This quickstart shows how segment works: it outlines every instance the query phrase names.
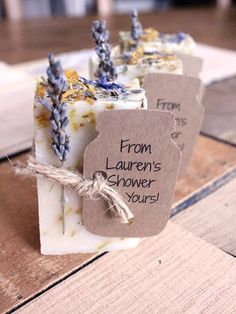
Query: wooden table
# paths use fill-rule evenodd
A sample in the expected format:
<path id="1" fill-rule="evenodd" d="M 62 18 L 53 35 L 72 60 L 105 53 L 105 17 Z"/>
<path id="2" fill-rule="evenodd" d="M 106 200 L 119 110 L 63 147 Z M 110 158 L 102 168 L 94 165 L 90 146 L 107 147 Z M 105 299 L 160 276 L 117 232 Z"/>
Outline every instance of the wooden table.
<path id="1" fill-rule="evenodd" d="M 35 181 L 22 180 L 12 173 L 10 163 L 6 160 L 0 162 L 0 308 L 1 312 L 17 310 L 24 313 L 184 313 L 223 313 L 232 313 L 236 311 L 235 295 L 236 291 L 236 265 L 233 257 L 236 253 L 234 225 L 236 199 L 234 195 L 236 184 L 236 147 L 199 135 L 191 166 L 187 174 L 177 185 L 172 219 L 163 233 L 156 237 L 143 241 L 139 248 L 125 252 L 108 253 L 100 255 L 86 254 L 63 256 L 40 256 L 39 251 L 39 244 L 36 189 Z M 93 45 L 89 31 L 94 16 L 83 19 L 72 19 L 58 18 L 14 23 L 0 22 L 0 59 L 11 64 L 45 57 L 49 51 L 56 53 L 90 47 Z M 145 14 L 141 17 L 144 27 L 152 26 L 163 31 L 172 32 L 179 30 L 189 32 L 200 42 L 236 50 L 236 8 L 229 11 L 208 9 L 195 10 L 180 10 L 157 13 Z M 128 16 L 115 16 L 108 19 L 112 40 L 116 41 L 118 29 L 129 29 Z M 16 158 L 25 159 L 28 153 L 22 153 Z"/>

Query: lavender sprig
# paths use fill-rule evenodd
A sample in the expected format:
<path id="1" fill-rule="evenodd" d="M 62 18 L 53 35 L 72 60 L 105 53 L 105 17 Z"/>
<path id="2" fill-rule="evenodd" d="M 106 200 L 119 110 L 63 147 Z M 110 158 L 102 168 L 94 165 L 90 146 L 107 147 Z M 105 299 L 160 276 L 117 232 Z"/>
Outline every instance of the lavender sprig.
<path id="1" fill-rule="evenodd" d="M 58 159 L 63 163 L 67 158 L 69 152 L 70 146 L 70 142 L 69 137 L 66 133 L 66 127 L 69 122 L 66 109 L 66 103 L 63 102 L 62 98 L 63 94 L 67 89 L 67 83 L 63 75 L 63 70 L 60 61 L 55 61 L 53 55 L 49 53 L 48 58 L 49 62 L 49 66 L 47 70 L 48 81 L 47 88 L 48 97 L 50 98 L 51 102 L 43 101 L 42 103 L 51 113 L 50 121 L 51 127 L 51 139 L 52 141 L 51 146 Z"/>
<path id="2" fill-rule="evenodd" d="M 51 126 L 51 139 L 52 141 L 51 146 L 58 159 L 61 161 L 61 167 L 63 164 L 66 160 L 69 152 L 70 146 L 70 141 L 69 137 L 66 133 L 66 128 L 69 122 L 66 109 L 66 104 L 63 100 L 63 94 L 67 89 L 67 82 L 63 75 L 63 70 L 60 61 L 55 61 L 53 55 L 49 53 L 48 58 L 49 62 L 49 66 L 47 70 L 47 76 L 48 76 L 46 88 L 49 100 L 47 99 L 41 100 L 42 105 L 51 112 L 50 122 Z M 62 233 L 65 234 L 65 193 L 64 186 L 62 186 L 61 193 L 61 200 L 62 222 Z"/>
<path id="3" fill-rule="evenodd" d="M 92 35 L 94 39 L 96 45 L 96 49 L 95 50 L 100 60 L 99 67 L 96 74 L 98 78 L 103 77 L 101 76 L 106 76 L 107 81 L 114 81 L 117 77 L 117 73 L 116 68 L 112 61 L 111 60 L 111 49 L 109 43 L 109 32 L 106 28 L 106 22 L 104 21 L 99 21 L 97 20 L 93 22 L 92 29 Z"/>
<path id="4" fill-rule="evenodd" d="M 138 12 L 136 9 L 132 11 L 131 18 L 131 36 L 132 38 L 135 42 L 135 48 L 137 48 L 138 42 L 143 32 L 142 26 L 138 19 Z"/>

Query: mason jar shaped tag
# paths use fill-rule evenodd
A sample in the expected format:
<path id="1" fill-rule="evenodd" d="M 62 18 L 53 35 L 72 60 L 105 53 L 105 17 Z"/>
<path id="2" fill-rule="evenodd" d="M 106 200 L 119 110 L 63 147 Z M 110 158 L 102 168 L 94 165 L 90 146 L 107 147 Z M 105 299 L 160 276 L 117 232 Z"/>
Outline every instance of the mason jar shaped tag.
<path id="1" fill-rule="evenodd" d="M 171 138 L 171 134 L 174 130 L 174 115 L 171 113 L 152 110 L 116 110 L 99 113 L 97 123 L 97 130 L 99 134 L 96 139 L 87 146 L 84 156 L 84 178 L 93 178 L 95 173 L 100 172 L 106 177 L 107 184 L 119 193 L 134 216 L 133 222 L 129 224 L 122 223 L 121 218 L 111 213 L 106 202 L 102 199 L 98 199 L 92 200 L 88 198 L 83 200 L 83 209 L 82 216 L 83 222 L 88 230 L 93 233 L 106 236 L 125 237 L 144 237 L 156 235 L 165 227 L 170 215 L 175 185 L 178 172 L 180 157 L 180 150 Z"/>
<path id="2" fill-rule="evenodd" d="M 172 139 L 176 142 L 182 153 L 182 157 L 179 172 L 179 178 L 185 174 L 190 163 L 197 137 L 199 133 L 204 113 L 204 109 L 201 103 L 203 92 L 203 86 L 198 78 L 171 74 L 148 74 L 144 80 L 144 89 L 145 89 L 148 101 L 148 109 L 153 109 L 171 112 L 175 115 L 175 124 L 176 130 L 172 134 Z"/>
<path id="3" fill-rule="evenodd" d="M 183 64 L 183 74 L 187 76 L 190 76 L 198 78 L 202 70 L 203 64 L 203 60 L 200 58 L 192 55 L 181 53 L 176 53 L 177 56 L 182 60 Z"/>

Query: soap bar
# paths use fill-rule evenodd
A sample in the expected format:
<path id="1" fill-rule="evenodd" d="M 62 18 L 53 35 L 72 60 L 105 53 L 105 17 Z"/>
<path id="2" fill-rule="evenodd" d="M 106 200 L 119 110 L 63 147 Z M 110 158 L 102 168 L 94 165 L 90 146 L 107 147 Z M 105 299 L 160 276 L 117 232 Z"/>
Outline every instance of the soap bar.
<path id="1" fill-rule="evenodd" d="M 53 255 L 58 254 L 83 253 L 110 251 L 129 248 L 137 246 L 139 242 L 139 238 L 116 238 L 100 236 L 93 234 L 86 229 L 81 218 L 82 208 L 82 201 L 75 192 L 65 186 L 64 193 L 65 202 L 64 211 L 64 216 L 62 215 L 61 204 L 62 187 L 55 183 L 38 178 L 37 181 L 38 192 L 39 214 L 41 253 Z M 64 93 L 64 97 L 69 123 L 66 129 L 70 139 L 70 150 L 67 158 L 63 165 L 65 169 L 76 170 L 82 172 L 83 168 L 83 155 L 86 147 L 97 135 L 95 128 L 97 116 L 100 112 L 105 110 L 128 109 L 143 109 L 147 108 L 147 103 L 144 91 L 137 84 L 126 87 L 121 91 L 113 92 L 106 86 L 94 86 L 93 82 L 87 81 L 79 77 L 77 73 L 73 71 L 66 71 L 68 90 Z M 46 99 L 46 87 L 47 81 L 43 79 L 37 86 L 34 107 L 35 131 L 34 143 L 36 159 L 42 163 L 47 163 L 57 167 L 61 164 L 51 147 L 51 139 L 50 114 L 41 103 Z M 64 234 L 63 231 L 63 222 L 64 224 Z"/>
<path id="2" fill-rule="evenodd" d="M 153 52 L 155 51 L 169 53 L 176 53 L 178 52 L 188 54 L 193 54 L 196 46 L 194 39 L 188 34 L 181 32 L 170 34 L 162 33 L 157 31 L 152 28 L 148 28 L 143 30 L 138 42 L 138 46 L 144 48 L 145 52 Z M 129 51 L 133 41 L 132 37 L 130 32 L 121 31 L 119 34 L 121 51 Z"/>
<path id="3" fill-rule="evenodd" d="M 183 63 L 180 58 L 173 54 L 157 53 L 153 53 L 149 54 L 144 52 L 143 48 L 137 48 L 135 51 L 122 53 L 121 52 L 118 46 L 117 46 L 112 49 L 112 61 L 114 62 L 118 74 L 117 81 L 127 83 L 137 78 L 139 79 L 141 84 L 145 75 L 151 73 L 164 73 L 183 74 Z M 99 60 L 97 56 L 93 54 L 90 60 L 90 76 L 94 77 L 99 64 Z"/>
<path id="4" fill-rule="evenodd" d="M 113 60 L 117 67 L 118 76 L 117 80 L 123 82 L 129 82 L 136 78 L 140 79 L 140 84 L 142 84 L 144 76 L 150 73 L 161 73 L 178 74 L 183 75 L 183 63 L 180 58 L 173 54 L 158 53 L 146 54 L 142 48 L 138 48 L 134 52 L 118 55 L 114 55 Z"/>

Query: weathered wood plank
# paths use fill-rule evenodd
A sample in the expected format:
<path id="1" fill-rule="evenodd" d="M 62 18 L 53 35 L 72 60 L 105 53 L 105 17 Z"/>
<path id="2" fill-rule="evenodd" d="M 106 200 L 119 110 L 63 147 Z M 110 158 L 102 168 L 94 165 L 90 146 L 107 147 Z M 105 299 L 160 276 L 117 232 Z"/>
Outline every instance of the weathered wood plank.
<path id="1" fill-rule="evenodd" d="M 189 207 L 172 218 L 173 222 L 174 221 L 186 229 L 190 231 L 221 249 L 233 255 L 236 255 L 236 183 L 236 179 L 234 179 L 207 197 L 203 199 L 194 205 Z"/>
<path id="2" fill-rule="evenodd" d="M 200 136 L 197 141 L 193 156 L 191 165 L 188 170 L 186 175 L 182 179 L 178 181 L 176 188 L 175 199 L 176 201 L 182 199 L 194 191 L 198 189 L 208 182 L 214 179 L 235 165 L 236 157 L 236 148 L 208 138 L 204 136 Z"/>
<path id="3" fill-rule="evenodd" d="M 62 278 L 69 272 L 78 268 L 94 256 L 87 254 L 51 257 L 39 255 L 39 248 L 38 222 L 37 207 L 36 185 L 34 180 L 23 180 L 19 177 L 15 177 L 11 170 L 11 166 L 9 162 L 2 162 L 0 165 L 0 258 L 0 270 L 2 286 L 6 285 L 9 288 L 0 293 L 0 311 L 4 311 L 22 302 L 27 299 L 32 295 L 45 288 Z M 192 164 L 186 177 L 179 182 L 177 187 L 176 200 L 180 200 L 207 182 L 212 180 L 216 175 L 220 175 L 232 166 L 236 164 L 236 148 L 229 146 L 207 138 L 200 136 L 197 143 L 195 150 Z M 22 159 L 27 155 L 26 154 L 20 158 Z"/>
<path id="4" fill-rule="evenodd" d="M 1 137 L 0 144 L 0 158 L 4 158 L 8 155 L 29 149 L 32 145 L 33 137 L 32 138 L 33 130 L 33 98 L 34 82 L 28 78 L 22 79 L 19 78 L 18 80 L 11 85 L 11 84 L 4 85 L 0 92 L 1 105 L 0 108 L 0 115 L 1 119 L 0 130 Z M 10 93 L 11 97 L 8 97 Z"/>
<path id="5" fill-rule="evenodd" d="M 19 313 L 124 313 L 231 313 L 236 312 L 236 302 L 235 298 L 236 288 L 236 263 L 234 259 L 211 245 L 189 233 L 175 224 L 170 222 L 164 231 L 158 236 L 144 240 L 140 247 L 132 250 L 121 252 L 112 252 L 102 257 L 86 268 L 51 289 L 19 310 Z"/>
<path id="6" fill-rule="evenodd" d="M 205 95 L 203 101 L 205 109 L 205 116 L 202 128 L 203 133 L 222 140 L 236 145 L 236 105 L 235 107 L 236 97 L 235 91 L 236 87 L 236 76 L 211 85 L 206 88 Z"/>
<path id="7" fill-rule="evenodd" d="M 190 194 L 185 198 L 178 201 L 172 209 L 171 213 L 171 217 L 172 217 L 191 206 L 198 202 L 205 197 L 206 197 L 217 190 L 227 183 L 231 181 L 232 179 L 236 178 L 236 168 L 234 165 L 234 167 L 230 169 L 222 175 L 222 174 L 219 176 L 215 178 L 210 182 L 208 182 L 200 188 L 196 190 Z"/>
<path id="8" fill-rule="evenodd" d="M 39 254 L 39 238 L 38 223 L 37 204 L 36 185 L 35 180 L 28 179 L 26 180 L 15 176 L 11 169 L 10 162 L 1 162 L 0 167 L 0 262 L 0 312 L 5 310 L 9 307 L 20 302 L 34 293 L 48 285 L 89 260 L 93 256 L 88 254 L 64 256 L 43 256 Z"/>

